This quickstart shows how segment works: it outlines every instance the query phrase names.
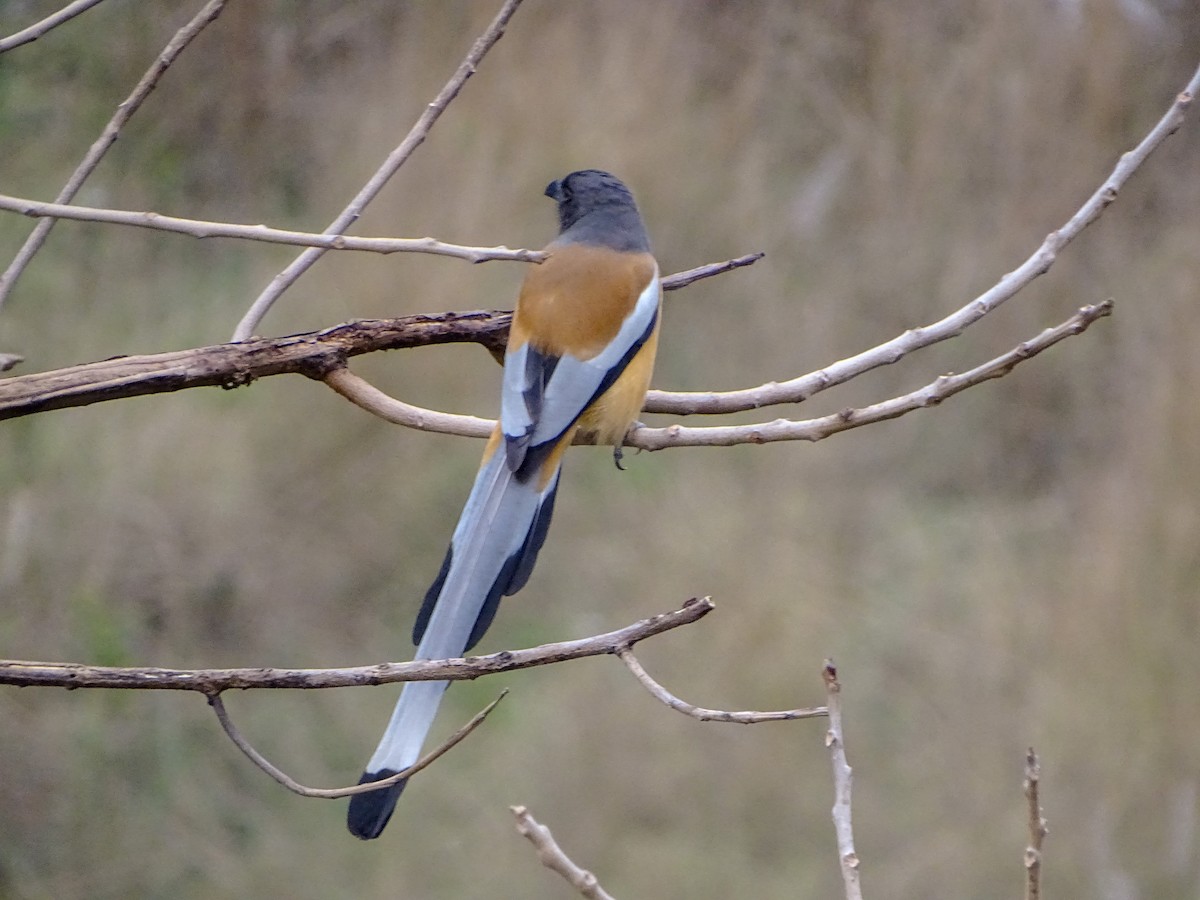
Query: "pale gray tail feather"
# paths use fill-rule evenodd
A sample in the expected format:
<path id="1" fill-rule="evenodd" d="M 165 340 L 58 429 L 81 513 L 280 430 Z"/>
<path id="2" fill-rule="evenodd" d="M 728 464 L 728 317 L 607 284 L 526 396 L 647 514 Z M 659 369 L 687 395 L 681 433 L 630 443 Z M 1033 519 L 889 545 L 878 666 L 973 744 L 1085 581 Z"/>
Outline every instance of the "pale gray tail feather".
<path id="1" fill-rule="evenodd" d="M 420 639 L 415 659 L 442 659 L 462 656 L 482 635 L 495 612 L 500 597 L 518 591 L 528 577 L 546 533 L 557 487 L 558 471 L 541 490 L 537 474 L 522 480 L 509 470 L 502 441 L 482 465 L 453 536 L 444 567 L 427 596 L 415 631 Z M 383 780 L 417 762 L 448 681 L 406 682 L 384 734 L 359 783 Z M 347 821 L 350 832 L 363 839 L 376 838 L 385 827 L 406 782 L 351 797 Z"/>

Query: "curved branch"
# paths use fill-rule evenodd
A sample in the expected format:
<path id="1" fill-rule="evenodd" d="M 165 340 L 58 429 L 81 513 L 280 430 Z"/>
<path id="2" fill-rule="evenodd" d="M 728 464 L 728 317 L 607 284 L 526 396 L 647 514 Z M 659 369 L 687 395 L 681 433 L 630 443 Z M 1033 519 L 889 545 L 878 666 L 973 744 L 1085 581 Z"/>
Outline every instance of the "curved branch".
<path id="1" fill-rule="evenodd" d="M 432 127 L 460 92 L 468 79 L 474 73 L 484 57 L 501 37 L 509 20 L 516 11 L 522 0 L 506 0 L 486 30 L 476 41 L 454 74 L 434 99 L 426 107 L 406 136 L 346 207 L 324 231 L 328 234 L 341 234 L 359 218 L 365 208 L 424 140 Z M 276 299 L 325 253 L 325 249 L 309 248 L 273 278 L 270 284 L 255 300 L 235 329 L 232 341 L 242 341 L 249 339 Z"/>
<path id="2" fill-rule="evenodd" d="M 533 648 L 443 661 L 427 660 L 332 669 L 296 669 L 256 668 L 186 670 L 144 667 L 111 667 L 64 663 L 0 660 L 0 684 L 69 688 L 184 690 L 200 692 L 210 696 L 229 689 L 320 689 L 424 680 L 471 680 L 485 675 L 550 664 L 586 657 L 611 654 L 653 636 L 698 621 L 715 608 L 709 597 L 689 600 L 681 608 L 640 621 L 619 630 L 579 640 L 547 644 Z"/>
<path id="3" fill-rule="evenodd" d="M 22 30 L 0 40 L 0 54 L 7 51 L 36 40 L 51 30 L 99 4 L 103 0 L 75 0 L 53 14 Z"/>
<path id="4" fill-rule="evenodd" d="M 859 409 L 847 409 L 823 417 L 797 421 L 780 419 L 770 422 L 733 426 L 684 427 L 676 424 L 661 428 L 635 427 L 625 438 L 624 447 L 651 451 L 683 446 L 726 446 L 800 440 L 814 442 L 846 430 L 898 417 L 916 410 L 936 406 L 949 397 L 988 380 L 1004 376 L 1020 364 L 1066 338 L 1082 333 L 1096 320 L 1112 314 L 1112 300 L 1081 308 L 1074 316 L 1000 356 L 962 374 L 945 374 L 918 390 Z M 348 372 L 330 372 L 324 377 L 337 391 L 363 408 L 393 423 L 461 436 L 486 437 L 495 425 L 495 421 L 448 414 L 413 406 L 394 399 Z M 587 438 L 580 437 L 576 442 L 587 443 Z"/>
<path id="5" fill-rule="evenodd" d="M 378 781 L 339 788 L 327 789 L 307 787 L 289 776 L 269 761 L 241 734 L 232 721 L 219 694 L 210 695 L 208 699 L 225 733 L 244 755 L 273 779 L 292 792 L 305 797 L 325 799 L 336 799 L 381 789 L 403 781 L 427 767 L 463 740 L 481 724 L 508 692 L 506 688 L 501 694 L 446 740 L 411 766 L 387 778 Z"/>
<path id="6" fill-rule="evenodd" d="M 672 709 L 703 722 L 716 722 L 740 724 L 754 724 L 776 721 L 786 721 L 825 716 L 829 713 L 826 707 L 803 708 L 775 711 L 728 711 L 697 707 L 674 696 L 646 672 L 629 648 L 621 648 L 616 654 L 642 686 L 654 697 Z"/>
<path id="7" fill-rule="evenodd" d="M 328 372 L 322 380 L 337 393 L 366 411 L 390 423 L 418 430 L 480 438 L 487 438 L 495 426 L 495 421 L 472 416 L 441 412 L 412 405 L 391 397 L 345 367 L 339 367 Z"/>

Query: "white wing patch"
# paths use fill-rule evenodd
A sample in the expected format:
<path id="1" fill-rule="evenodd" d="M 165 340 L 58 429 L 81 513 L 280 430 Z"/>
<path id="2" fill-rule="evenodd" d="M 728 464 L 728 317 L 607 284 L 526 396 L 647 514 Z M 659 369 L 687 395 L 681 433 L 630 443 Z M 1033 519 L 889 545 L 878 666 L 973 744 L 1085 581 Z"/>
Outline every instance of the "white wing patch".
<path id="1" fill-rule="evenodd" d="M 536 404 L 528 403 L 533 380 L 529 371 L 530 351 L 528 344 L 507 355 L 505 363 L 501 409 L 501 427 L 511 450 L 535 447 L 558 438 L 578 419 L 596 397 L 614 382 L 652 330 L 658 313 L 660 290 L 659 270 L 655 264 L 653 276 L 643 290 L 612 341 L 597 356 L 584 360 L 568 354 L 555 359 L 553 370 Z M 522 451 L 519 458 L 510 458 L 510 465 L 515 468 L 521 464 L 524 455 Z"/>

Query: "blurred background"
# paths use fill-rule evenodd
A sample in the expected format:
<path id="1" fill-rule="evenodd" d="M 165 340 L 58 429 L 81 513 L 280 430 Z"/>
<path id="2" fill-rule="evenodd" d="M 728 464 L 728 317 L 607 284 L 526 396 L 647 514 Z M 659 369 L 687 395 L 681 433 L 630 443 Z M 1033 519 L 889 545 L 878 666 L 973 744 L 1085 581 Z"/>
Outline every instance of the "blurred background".
<path id="1" fill-rule="evenodd" d="M 1200 896 L 1200 316 L 1200 118 L 1194 113 L 1048 275 L 963 336 L 802 405 L 732 420 L 812 416 L 889 397 L 1002 353 L 1088 303 L 1114 298 L 1116 315 L 1000 379 L 927 411 L 818 442 L 630 455 L 622 475 L 602 449 L 569 456 L 554 528 L 530 586 L 505 604 L 481 652 L 591 635 L 711 594 L 719 609 L 702 623 L 641 646 L 642 662 L 673 691 L 700 705 L 739 709 L 820 704 L 822 658 L 841 666 L 859 848 L 867 896 L 1000 898 L 1020 895 L 1027 830 L 1021 779 L 1026 747 L 1042 754 L 1047 892 L 1119 900 Z M 1016 266 L 1074 212 L 1164 111 L 1200 61 L 1200 11 L 1181 0 L 895 0 L 526 2 L 462 95 L 356 229 L 357 233 L 539 247 L 556 231 L 544 184 L 578 167 L 608 167 L 635 188 L 665 273 L 762 249 L 763 262 L 668 296 L 656 388 L 733 389 L 804 373 L 952 312 Z M 837 897 L 840 893 L 823 721 L 740 727 L 694 722 L 659 706 L 610 658 L 488 679 L 450 690 L 438 733 L 450 732 L 506 685 L 514 691 L 484 728 L 411 785 L 383 839 L 363 845 L 344 832 L 344 805 L 289 795 L 238 754 L 198 695 L 0 689 L 0 896 L 16 898 L 405 897 L 571 897 L 513 829 L 508 805 L 525 804 L 616 897 Z M 0 656 L 113 664 L 337 666 L 408 658 L 410 621 L 443 553 L 482 449 L 477 442 L 389 427 L 303 377 L 275 377 L 233 392 L 203 389 L 36 415 L 0 425 Z M 232 3 L 165 77 L 76 202 L 319 231 L 346 203 L 450 76 L 498 2 Z M 62 221 L 0 314 L 0 349 L 27 357 L 15 375 L 103 358 L 219 343 L 294 250 Z M 200 5 L 111 1 L 0 60 L 0 184 L 4 193 L 50 200 L 160 48 Z M 324 260 L 280 301 L 260 330 L 280 335 L 366 317 L 511 306 L 522 265 L 344 253 Z M 231 714 L 263 753 L 306 784 L 355 782 L 393 706 L 395 688 L 226 695 Z M 501 370 L 476 346 L 360 357 L 353 368 L 404 400 L 492 416 Z M 0 6 L 0 33 L 14 32 L 61 5 L 59 0 L 12 0 Z M 12 258 L 32 222 L 0 215 L 0 259 Z"/>

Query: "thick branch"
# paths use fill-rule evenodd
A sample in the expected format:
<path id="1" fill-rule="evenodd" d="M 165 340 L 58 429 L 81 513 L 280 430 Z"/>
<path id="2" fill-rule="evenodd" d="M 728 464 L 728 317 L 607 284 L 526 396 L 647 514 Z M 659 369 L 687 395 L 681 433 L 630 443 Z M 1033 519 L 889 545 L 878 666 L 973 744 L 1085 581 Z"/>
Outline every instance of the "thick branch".
<path id="1" fill-rule="evenodd" d="M 427 105 L 421 115 L 405 137 L 346 207 L 324 231 L 328 234 L 341 235 L 361 216 L 365 208 L 426 138 L 430 130 L 448 106 L 459 94 L 469 77 L 473 75 L 484 57 L 501 37 L 510 19 L 522 0 L 506 0 L 486 30 L 476 41 L 454 74 L 431 103 Z M 325 249 L 309 248 L 272 279 L 268 286 L 255 300 L 236 328 L 231 340 L 242 341 L 250 338 L 277 298 L 325 253 Z"/>
<path id="2" fill-rule="evenodd" d="M 317 689 L 385 684 L 422 680 L 471 680 L 485 675 L 555 663 L 592 656 L 609 655 L 645 639 L 699 620 L 715 608 L 709 598 L 693 599 L 679 609 L 638 622 L 616 631 L 574 641 L 555 643 L 518 651 L 504 651 L 485 656 L 439 661 L 417 661 L 333 669 L 291 669 L 257 668 L 187 670 L 141 667 L 110 667 L 65 663 L 0 660 L 0 684 L 79 688 L 186 690 L 212 695 L 230 689 Z"/>
<path id="3" fill-rule="evenodd" d="M 272 375 L 298 372 L 318 379 L 341 367 L 346 358 L 375 351 L 464 342 L 479 343 L 494 354 L 503 354 L 511 313 L 482 311 L 412 316 L 381 320 L 360 320 L 309 333 L 140 356 L 117 357 L 98 362 L 0 380 L 0 419 L 124 398 L 205 386 L 238 387 Z M 664 290 L 673 290 L 703 278 L 752 264 L 763 254 L 751 254 L 732 260 L 706 265 L 664 278 Z"/>
<path id="4" fill-rule="evenodd" d="M 30 374 L 0 381 L 0 419 L 128 397 L 167 392 L 202 386 L 220 386 L 229 390 L 275 374 L 298 373 L 318 378 L 343 364 L 348 357 L 379 350 L 409 348 L 432 344 L 475 342 L 502 352 L 511 314 L 483 311 L 470 313 L 355 321 L 320 331 L 278 338 L 259 338 L 247 341 L 150 355 L 122 357 L 46 372 Z"/>

